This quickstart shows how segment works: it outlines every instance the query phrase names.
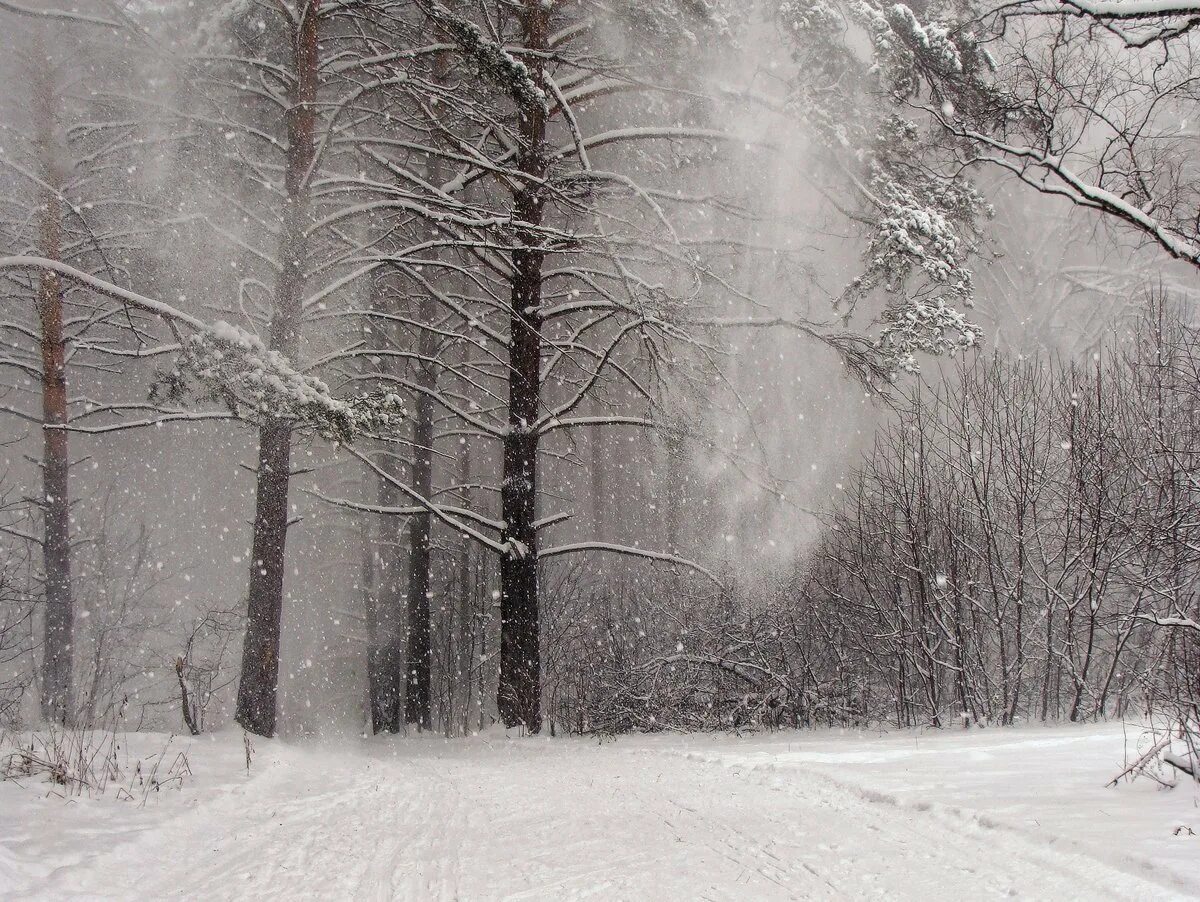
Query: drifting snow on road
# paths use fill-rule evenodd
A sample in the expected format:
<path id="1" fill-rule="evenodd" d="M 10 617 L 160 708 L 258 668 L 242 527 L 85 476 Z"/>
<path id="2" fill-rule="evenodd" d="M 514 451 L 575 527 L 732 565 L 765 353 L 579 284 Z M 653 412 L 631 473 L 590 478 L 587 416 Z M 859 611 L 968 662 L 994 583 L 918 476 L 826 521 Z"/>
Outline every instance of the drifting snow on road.
<path id="1" fill-rule="evenodd" d="M 193 777 L 181 791 L 162 793 L 143 808 L 109 799 L 65 803 L 37 785 L 0 784 L 0 886 L 6 899 L 112 898 L 481 900 L 486 899 L 1162 899 L 1189 898 L 1200 885 L 1200 838 L 1173 834 L 1178 825 L 1200 826 L 1191 786 L 1156 792 L 1148 782 L 1104 790 L 1103 782 L 1121 764 L 1122 728 L 1105 727 L 877 737 L 838 733 L 627 738 L 611 742 L 493 737 L 453 741 L 403 739 L 308 745 L 260 741 L 247 777 L 240 734 L 228 732 L 189 743 Z"/>

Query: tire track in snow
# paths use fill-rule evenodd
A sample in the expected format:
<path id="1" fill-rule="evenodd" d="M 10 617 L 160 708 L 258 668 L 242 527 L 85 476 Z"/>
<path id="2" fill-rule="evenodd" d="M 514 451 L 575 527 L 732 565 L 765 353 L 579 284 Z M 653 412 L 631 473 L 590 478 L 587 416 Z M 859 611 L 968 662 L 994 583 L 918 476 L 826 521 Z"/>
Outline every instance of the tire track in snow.
<path id="1" fill-rule="evenodd" d="M 837 812 L 878 835 L 877 851 L 899 842 L 909 847 L 912 856 L 972 886 L 975 893 L 1003 897 L 1074 899 L 1189 899 L 1180 889 L 1123 871 L 1080 851 L 1042 843 L 1016 829 L 1005 826 L 982 814 L 923 803 L 907 805 L 895 797 L 843 782 L 827 774 L 791 765 L 745 764 L 736 757 L 665 749 L 633 753 L 679 757 L 738 775 L 740 780 L 786 795 L 801 803 L 799 810 Z M 910 868 L 908 890 L 913 891 L 924 875 Z M 837 869 L 839 846 L 828 842 L 830 863 Z"/>
<path id="2" fill-rule="evenodd" d="M 35 898 L 241 899 L 470 900 L 704 899 L 729 900 L 907 898 L 1170 899 L 1171 890 L 1058 845 L 1047 847 L 1018 831 L 994 828 L 985 818 L 928 806 L 910 805 L 793 765 L 752 765 L 722 755 L 629 741 L 599 746 L 573 740 L 441 743 L 398 739 L 371 742 L 337 751 L 278 745 L 259 773 L 243 783 L 200 792 L 197 804 L 155 819 L 141 832 L 124 831 L 121 844 L 58 868 Z"/>
<path id="3" fill-rule="evenodd" d="M 409 769 L 407 789 L 411 790 L 413 782 L 420 786 L 420 795 L 413 803 L 401 806 L 394 816 L 409 827 L 394 845 L 392 857 L 380 856 L 360 878 L 358 898 L 371 898 L 381 885 L 387 884 L 391 892 L 384 898 L 429 900 L 433 902 L 450 902 L 459 898 L 459 879 L 461 842 L 457 839 L 469 831 L 469 812 L 461 793 L 452 783 L 441 778 L 423 763 L 411 759 L 405 762 Z"/>

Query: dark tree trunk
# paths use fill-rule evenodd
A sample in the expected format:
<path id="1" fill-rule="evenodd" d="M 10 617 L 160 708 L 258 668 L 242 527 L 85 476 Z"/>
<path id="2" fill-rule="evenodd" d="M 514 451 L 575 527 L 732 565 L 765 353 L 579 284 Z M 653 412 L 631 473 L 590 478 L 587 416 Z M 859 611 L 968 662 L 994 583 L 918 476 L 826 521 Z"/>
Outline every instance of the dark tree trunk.
<path id="1" fill-rule="evenodd" d="M 44 647 L 41 705 L 43 717 L 50 722 L 65 724 L 72 718 L 73 606 L 71 575 L 69 468 L 67 388 L 61 283 L 56 273 L 43 272 L 40 279 L 38 306 L 41 325 L 42 386 L 44 447 L 42 505 L 44 520 L 43 557 L 45 573 Z M 41 234 L 41 251 L 48 259 L 59 260 L 61 253 L 61 202 L 57 194 L 46 193 Z"/>
<path id="2" fill-rule="evenodd" d="M 367 637 L 366 646 L 366 672 L 367 676 L 366 713 L 373 732 L 378 733 L 381 729 L 381 720 L 378 705 L 378 650 L 381 643 L 382 626 L 380 621 L 379 582 L 376 577 L 376 567 L 379 548 L 374 539 L 375 518 L 365 517 L 360 518 L 360 579 Z M 371 477 L 364 472 L 364 492 L 371 484 Z"/>
<path id="3" fill-rule="evenodd" d="M 589 483 L 592 518 L 592 533 L 595 540 L 603 542 L 607 538 L 606 521 L 610 505 L 606 503 L 604 496 L 605 486 L 605 473 L 604 446 L 605 430 L 597 426 L 589 430 L 588 440 L 591 444 Z M 598 404 L 596 413 L 601 416 L 606 412 Z"/>
<path id="4" fill-rule="evenodd" d="M 408 666 L 405 717 L 407 723 L 416 725 L 421 731 L 432 728 L 431 694 L 431 662 L 432 658 L 430 612 L 431 580 L 431 516 L 427 513 L 413 515 L 410 530 L 408 597 Z M 432 456 L 434 436 L 432 391 L 436 389 L 436 372 L 428 361 L 435 351 L 432 332 L 425 329 L 419 342 L 420 355 L 423 359 L 418 365 L 417 381 L 422 390 L 417 393 L 414 415 L 412 488 L 423 498 L 429 499 L 432 494 Z M 420 321 L 427 325 L 434 314 L 431 301 L 422 302 Z"/>
<path id="5" fill-rule="evenodd" d="M 272 419 L 260 428 L 255 515 L 247 622 L 237 704 L 236 720 L 247 730 L 258 735 L 273 736 L 276 728 L 276 701 L 278 677 L 290 468 L 290 426 L 284 422 Z"/>
<path id="6" fill-rule="evenodd" d="M 505 526 L 502 537 L 509 546 L 501 558 L 501 635 L 498 710 L 506 727 L 521 726 L 536 734 L 541 728 L 538 569 L 536 525 L 538 434 L 536 428 L 541 386 L 542 273 L 545 254 L 536 230 L 520 230 L 520 225 L 541 226 L 544 212 L 544 192 L 539 186 L 547 172 L 547 156 L 545 144 L 546 116 L 542 109 L 527 104 L 521 112 L 517 163 L 520 171 L 533 177 L 515 193 L 514 218 L 518 248 L 512 252 L 513 267 L 510 324 L 509 422 L 503 445 L 502 516 Z M 535 83 L 544 88 L 544 53 L 548 46 L 548 8 L 538 0 L 526 0 L 521 12 L 525 47 L 533 52 L 524 60 Z"/>
<path id="7" fill-rule="evenodd" d="M 276 711 L 286 539 L 289 519 L 288 494 L 290 479 L 291 425 L 284 420 L 268 416 L 260 429 L 256 497 L 246 631 L 235 719 L 248 731 L 263 736 L 274 736 L 276 728 Z M 271 347 L 288 358 L 294 358 L 298 348 L 307 252 L 308 176 L 315 157 L 316 101 L 318 73 L 318 24 L 321 0 L 309 0 L 302 5 L 293 45 L 296 78 L 286 118 L 288 145 L 285 161 L 285 194 L 279 250 L 281 267 L 269 336 Z"/>
<path id="8" fill-rule="evenodd" d="M 458 603 L 458 646 L 457 669 L 464 687 L 461 730 L 464 736 L 469 734 L 469 716 L 472 697 L 472 683 L 470 676 L 473 661 L 474 635 L 472 624 L 471 563 L 470 559 L 471 541 L 467 536 L 460 537 L 457 559 Z M 458 479 L 461 489 L 464 508 L 471 509 L 472 491 L 468 486 L 471 476 L 471 448 L 469 439 L 464 439 L 460 450 Z"/>
<path id="9" fill-rule="evenodd" d="M 406 615 L 403 583 L 404 569 L 400 551 L 404 520 L 392 513 L 378 516 L 378 543 L 372 551 L 378 554 L 377 588 L 372 598 L 374 603 L 369 611 L 368 664 L 368 693 L 372 728 L 375 733 L 401 731 L 403 724 L 402 697 L 405 665 L 401 626 Z M 377 496 L 380 507 L 387 509 L 399 508 L 406 499 L 395 485 L 407 478 L 401 462 L 394 454 L 386 453 L 380 458 L 380 468 L 387 476 L 379 475 Z M 374 308 L 384 312 L 395 312 L 382 281 L 375 284 Z M 395 358 L 387 355 L 381 363 L 382 371 L 388 381 L 399 380 Z M 382 332 L 392 342 L 394 337 L 389 329 Z"/>
<path id="10" fill-rule="evenodd" d="M 403 726 L 404 651 L 401 628 L 405 612 L 400 548 L 402 518 L 386 514 L 381 517 L 381 530 L 378 605 L 376 611 L 376 632 L 372 639 L 369 680 L 373 731 L 399 733 Z M 380 477 L 379 502 L 382 507 L 393 508 L 401 504 L 402 496 L 392 483 Z M 385 457 L 381 465 L 388 474 L 399 481 L 404 476 L 394 458 Z"/>
<path id="11" fill-rule="evenodd" d="M 668 551 L 673 554 L 679 554 L 682 548 L 683 510 L 686 499 L 687 463 L 679 440 L 670 437 L 666 444 L 665 462 L 666 472 L 663 484 L 663 496 L 660 504 L 665 507 L 666 542 Z"/>
<path id="12" fill-rule="evenodd" d="M 433 518 L 427 512 L 413 515 L 410 530 L 408 601 L 408 670 L 406 678 L 405 721 L 423 730 L 432 729 L 432 701 L 431 678 L 432 656 L 430 607 L 432 588 L 431 531 Z M 434 297 L 425 294 L 421 301 L 417 318 L 420 325 L 415 376 L 418 388 L 414 411 L 412 488 L 423 498 L 431 500 L 433 489 L 434 400 L 432 396 L 437 387 L 438 373 L 434 360 L 437 350 L 437 336 L 432 330 L 439 306 Z M 444 83 L 450 64 L 449 54 L 439 53 L 433 59 L 432 78 L 435 84 Z M 426 166 L 428 181 L 435 185 L 441 182 L 441 163 L 438 155 L 432 155 Z"/>
<path id="13" fill-rule="evenodd" d="M 190 735 L 195 736 L 200 735 L 201 731 L 196 721 L 189 690 L 184 675 L 184 663 L 183 658 L 176 658 L 175 669 L 177 676 L 177 680 L 181 693 L 181 706 L 182 716 Z"/>
<path id="14" fill-rule="evenodd" d="M 74 619 L 71 574 L 69 467 L 67 386 L 62 287 L 59 275 L 44 270 L 40 277 L 37 304 L 40 326 L 42 413 L 44 447 L 42 464 L 43 490 L 40 501 L 44 518 L 43 559 L 45 574 L 45 600 L 41 702 L 41 715 L 49 722 L 67 724 L 72 718 L 73 644 Z M 64 183 L 57 138 L 56 96 L 47 71 L 34 72 L 33 103 L 42 176 L 47 189 L 43 193 L 38 251 L 49 260 L 61 261 L 63 205 L 58 187 Z"/>

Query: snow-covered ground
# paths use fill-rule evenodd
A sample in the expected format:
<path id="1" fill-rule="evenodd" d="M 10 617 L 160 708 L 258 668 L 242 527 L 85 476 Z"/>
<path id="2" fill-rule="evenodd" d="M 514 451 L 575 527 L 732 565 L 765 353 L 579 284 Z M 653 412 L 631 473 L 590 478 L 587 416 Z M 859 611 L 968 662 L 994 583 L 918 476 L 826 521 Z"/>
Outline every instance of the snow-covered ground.
<path id="1" fill-rule="evenodd" d="M 1104 789 L 1138 739 L 1137 730 L 1109 725 L 917 734 L 789 733 L 750 737 L 702 736 L 631 737 L 603 743 L 576 739 L 482 737 L 464 740 L 386 738 L 298 743 L 259 740 L 248 776 L 240 732 L 172 742 L 171 749 L 187 749 L 193 776 L 182 788 L 152 796 L 146 806 L 109 799 L 66 801 L 46 794 L 45 784 L 0 785 L 0 896 L 7 899 L 656 899 L 963 899 L 967 898 L 1142 899 L 1200 898 L 1200 811 L 1192 785 L 1161 792 L 1149 781 Z M 164 737 L 134 736 L 131 748 L 157 751 Z"/>

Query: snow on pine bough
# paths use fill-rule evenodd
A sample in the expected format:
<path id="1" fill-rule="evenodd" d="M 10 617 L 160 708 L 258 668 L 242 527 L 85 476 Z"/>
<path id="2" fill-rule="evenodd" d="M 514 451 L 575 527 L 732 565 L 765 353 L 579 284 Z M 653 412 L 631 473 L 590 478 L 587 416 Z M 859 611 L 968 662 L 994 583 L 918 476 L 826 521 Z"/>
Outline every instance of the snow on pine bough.
<path id="1" fill-rule="evenodd" d="M 211 324 L 166 303 L 139 294 L 58 261 L 34 256 L 0 257 L 0 270 L 30 270 L 53 274 L 120 302 L 126 308 L 161 319 L 177 340 L 178 363 L 171 373 L 161 374 L 151 391 L 151 402 L 184 401 L 189 394 L 189 377 L 204 387 L 203 397 L 222 402 L 236 418 L 252 421 L 269 416 L 312 428 L 330 441 L 349 445 L 358 435 L 388 435 L 405 419 L 402 399 L 393 392 L 375 392 L 343 400 L 334 397 L 325 382 L 296 370 L 285 356 L 267 347 L 258 336 L 222 320 Z"/>
<path id="2" fill-rule="evenodd" d="M 296 371 L 282 354 L 268 348 L 254 333 L 220 320 L 207 329 L 192 333 L 183 345 L 176 368 L 155 384 L 154 397 L 181 401 L 187 396 L 189 376 L 206 390 L 202 396 L 223 402 L 238 419 L 251 420 L 268 416 L 289 420 L 314 429 L 326 439 L 341 444 L 350 444 L 360 435 L 386 435 L 395 431 L 404 420 L 403 400 L 393 392 L 374 392 L 342 400 L 334 397 L 323 380 Z"/>

